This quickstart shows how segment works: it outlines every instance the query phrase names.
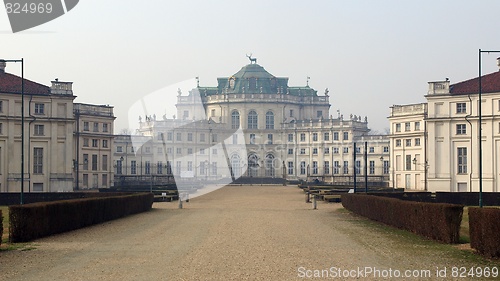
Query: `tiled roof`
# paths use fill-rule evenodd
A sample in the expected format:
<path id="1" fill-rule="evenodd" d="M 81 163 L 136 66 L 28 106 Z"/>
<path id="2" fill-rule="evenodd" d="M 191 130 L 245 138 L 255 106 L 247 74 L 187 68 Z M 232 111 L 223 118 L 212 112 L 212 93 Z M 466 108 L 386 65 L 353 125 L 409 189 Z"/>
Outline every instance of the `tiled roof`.
<path id="1" fill-rule="evenodd" d="M 22 78 L 18 76 L 12 74 L 6 73 L 0 73 L 0 93 L 21 93 L 22 87 Z M 41 94 L 46 95 L 50 94 L 50 87 L 25 79 L 24 80 L 24 90 L 25 94 Z"/>
<path id="2" fill-rule="evenodd" d="M 471 94 L 478 93 L 479 87 L 479 78 L 476 78 L 465 81 L 456 84 L 450 85 L 450 94 Z M 489 93 L 500 92 L 500 71 L 482 76 L 481 82 L 482 86 L 482 93 Z"/>

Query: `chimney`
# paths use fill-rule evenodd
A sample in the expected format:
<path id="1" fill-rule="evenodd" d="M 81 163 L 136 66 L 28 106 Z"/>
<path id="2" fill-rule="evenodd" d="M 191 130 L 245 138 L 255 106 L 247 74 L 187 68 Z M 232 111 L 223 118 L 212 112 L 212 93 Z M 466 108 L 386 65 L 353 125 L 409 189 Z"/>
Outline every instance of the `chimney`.
<path id="1" fill-rule="evenodd" d="M 0 59 L 0 74 L 3 73 L 5 73 L 6 61 L 2 59 Z"/>

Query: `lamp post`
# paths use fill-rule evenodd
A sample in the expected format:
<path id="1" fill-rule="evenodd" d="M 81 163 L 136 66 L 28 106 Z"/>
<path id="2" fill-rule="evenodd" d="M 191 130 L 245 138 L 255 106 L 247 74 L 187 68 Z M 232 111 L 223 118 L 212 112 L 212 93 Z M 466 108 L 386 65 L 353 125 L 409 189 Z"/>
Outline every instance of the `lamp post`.
<path id="1" fill-rule="evenodd" d="M 479 101 L 478 107 L 479 123 L 478 127 L 479 133 L 479 143 L 478 148 L 479 152 L 479 207 L 482 208 L 483 206 L 482 189 L 483 191 L 482 184 L 483 179 L 482 172 L 482 86 L 481 59 L 482 53 L 500 53 L 500 51 L 492 50 L 487 51 L 479 49 L 479 67 L 478 65 L 479 71 L 478 81 L 479 87 L 478 97 Z"/>
<path id="2" fill-rule="evenodd" d="M 415 166 L 415 170 L 417 165 L 420 165 L 424 167 L 424 190 L 427 191 L 427 170 L 429 165 L 428 164 L 426 160 L 424 163 L 417 163 L 417 160 L 415 156 L 412 161 Z"/>
<path id="3" fill-rule="evenodd" d="M 25 145 L 24 146 L 25 138 L 24 134 L 25 129 L 24 127 L 25 123 L 24 121 L 25 117 L 24 108 L 24 59 L 22 58 L 19 60 L 0 60 L 0 63 L 4 63 L 13 62 L 15 63 L 20 62 L 21 64 L 21 119 L 21 181 L 20 204 L 24 204 L 24 157 L 25 159 L 24 154 L 25 153 L 24 149 Z"/>

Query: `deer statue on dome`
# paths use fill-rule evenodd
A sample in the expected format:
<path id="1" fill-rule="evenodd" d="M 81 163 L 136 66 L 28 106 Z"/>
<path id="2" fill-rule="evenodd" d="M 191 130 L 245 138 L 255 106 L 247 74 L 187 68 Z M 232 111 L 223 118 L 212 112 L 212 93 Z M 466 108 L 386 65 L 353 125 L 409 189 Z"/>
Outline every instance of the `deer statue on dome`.
<path id="1" fill-rule="evenodd" d="M 246 55 L 249 59 L 251 64 L 256 64 L 257 60 L 257 58 L 252 58 L 252 52 L 250 55 L 246 54 Z"/>

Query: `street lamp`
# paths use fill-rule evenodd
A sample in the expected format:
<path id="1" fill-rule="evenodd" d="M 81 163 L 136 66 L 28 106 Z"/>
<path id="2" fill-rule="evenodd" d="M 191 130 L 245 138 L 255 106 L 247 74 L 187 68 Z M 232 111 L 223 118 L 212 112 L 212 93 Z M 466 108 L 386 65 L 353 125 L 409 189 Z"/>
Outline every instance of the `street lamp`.
<path id="1" fill-rule="evenodd" d="M 417 160 L 415 156 L 412 161 L 415 166 L 415 170 L 417 165 L 420 165 L 424 167 L 424 189 L 426 192 L 428 188 L 427 185 L 427 175 L 428 165 L 429 167 L 427 160 L 423 163 L 417 163 Z"/>
<path id="2" fill-rule="evenodd" d="M 478 148 L 479 152 L 479 207 L 481 208 L 483 207 L 482 184 L 483 179 L 482 172 L 482 82 L 481 63 L 481 59 L 482 53 L 500 53 L 500 51 L 495 51 L 497 50 L 491 51 L 484 51 L 480 49 L 479 50 L 479 74 L 478 78 L 479 90 L 478 94 L 479 100 L 478 108 L 479 122 L 479 144 Z"/>
<path id="3" fill-rule="evenodd" d="M 25 153 L 24 149 L 25 145 L 24 146 L 25 138 L 24 133 L 25 129 L 25 125 L 24 118 L 25 120 L 24 105 L 24 59 L 22 58 L 19 60 L 0 60 L 0 63 L 15 62 L 15 63 L 20 62 L 21 64 L 21 119 L 21 183 L 20 204 L 24 204 L 24 153 Z"/>

